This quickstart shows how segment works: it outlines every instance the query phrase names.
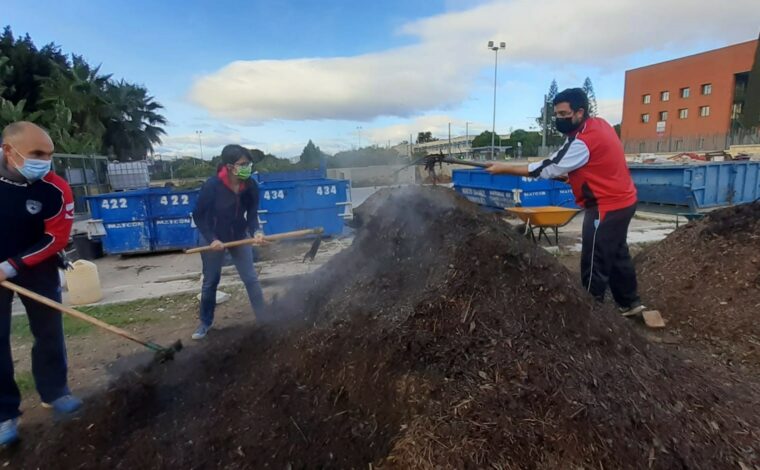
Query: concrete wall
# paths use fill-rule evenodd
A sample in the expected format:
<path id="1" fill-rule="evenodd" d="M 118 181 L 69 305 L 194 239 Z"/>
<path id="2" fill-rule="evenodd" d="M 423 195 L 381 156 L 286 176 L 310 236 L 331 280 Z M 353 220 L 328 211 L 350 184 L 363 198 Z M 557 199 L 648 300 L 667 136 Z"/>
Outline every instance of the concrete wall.
<path id="1" fill-rule="evenodd" d="M 353 187 L 363 187 L 408 184 L 413 184 L 416 182 L 415 173 L 415 167 L 410 167 L 404 168 L 404 165 L 389 165 L 385 166 L 377 166 L 327 169 L 327 178 L 342 179 L 350 180 Z"/>

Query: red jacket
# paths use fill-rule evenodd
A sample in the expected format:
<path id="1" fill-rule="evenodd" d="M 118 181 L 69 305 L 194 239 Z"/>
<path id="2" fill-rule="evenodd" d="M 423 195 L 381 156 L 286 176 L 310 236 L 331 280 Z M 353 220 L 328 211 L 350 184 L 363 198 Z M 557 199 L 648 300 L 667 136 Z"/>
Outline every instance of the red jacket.
<path id="1" fill-rule="evenodd" d="M 568 136 L 562 148 L 546 160 L 528 165 L 532 177 L 552 178 L 567 175 L 578 205 L 587 208 L 598 208 L 601 219 L 608 212 L 631 206 L 637 202 L 637 193 L 626 162 L 622 144 L 613 127 L 601 118 L 588 118 L 577 132 Z"/>

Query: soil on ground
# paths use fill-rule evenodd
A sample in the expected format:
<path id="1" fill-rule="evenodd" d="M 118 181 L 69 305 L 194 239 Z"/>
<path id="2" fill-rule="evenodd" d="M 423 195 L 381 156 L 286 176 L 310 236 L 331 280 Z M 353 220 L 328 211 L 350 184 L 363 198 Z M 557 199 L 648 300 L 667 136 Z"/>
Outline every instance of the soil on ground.
<path id="1" fill-rule="evenodd" d="M 725 364 L 745 367 L 760 373 L 760 201 L 711 212 L 701 220 L 692 222 L 675 231 L 663 241 L 650 247 L 636 258 L 641 294 L 645 303 L 661 310 L 673 332 L 679 335 L 685 346 L 702 349 Z"/>
<path id="2" fill-rule="evenodd" d="M 219 331 L 205 346 L 177 356 L 176 362 L 155 365 L 127 375 L 92 402 L 77 419 L 34 434 L 7 458 L 12 468 L 277 468 L 752 468 L 760 466 L 760 397 L 758 385 L 705 365 L 701 366 L 644 339 L 614 311 L 595 305 L 577 285 L 577 280 L 552 257 L 522 238 L 498 216 L 487 214 L 446 188 L 409 188 L 372 195 L 352 245 L 293 287 L 277 301 L 263 325 Z"/>

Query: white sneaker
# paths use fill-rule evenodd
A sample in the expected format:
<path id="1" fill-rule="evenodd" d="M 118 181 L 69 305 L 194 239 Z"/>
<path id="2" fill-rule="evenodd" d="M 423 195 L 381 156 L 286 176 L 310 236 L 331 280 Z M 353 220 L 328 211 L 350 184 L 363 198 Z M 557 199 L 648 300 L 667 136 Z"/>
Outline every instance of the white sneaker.
<path id="1" fill-rule="evenodd" d="M 201 323 L 194 332 L 191 337 L 194 340 L 204 339 L 211 327 Z"/>
<path id="2" fill-rule="evenodd" d="M 630 317 L 635 316 L 640 314 L 647 309 L 645 305 L 637 303 L 629 307 L 620 307 L 619 310 L 623 317 Z"/>

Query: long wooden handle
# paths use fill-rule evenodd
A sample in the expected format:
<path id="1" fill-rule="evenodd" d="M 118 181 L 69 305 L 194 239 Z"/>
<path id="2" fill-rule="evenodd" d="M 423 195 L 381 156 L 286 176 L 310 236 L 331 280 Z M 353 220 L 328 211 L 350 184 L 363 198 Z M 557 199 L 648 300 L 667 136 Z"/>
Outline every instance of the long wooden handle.
<path id="1" fill-rule="evenodd" d="M 270 242 L 293 238 L 298 238 L 310 235 L 321 235 L 325 230 L 320 227 L 318 228 L 294 231 L 271 235 L 263 237 L 265 241 Z M 240 240 L 228 242 L 222 244 L 224 248 L 228 248 L 246 245 L 252 245 L 256 243 L 257 239 L 253 238 L 249 238 Z M 185 250 L 185 254 L 191 254 L 209 251 L 213 249 L 209 245 Z"/>
<path id="2" fill-rule="evenodd" d="M 481 162 L 469 160 L 463 160 L 449 157 L 445 157 L 442 162 L 453 164 L 457 164 L 481 168 L 486 168 L 489 166 L 485 162 Z"/>
<path id="3" fill-rule="evenodd" d="M 98 327 L 147 347 L 150 347 L 147 342 L 143 341 L 124 330 L 106 323 L 102 321 L 59 303 L 8 281 L 1 281 L 0 286 L 1 286 L 40 303 Z"/>

